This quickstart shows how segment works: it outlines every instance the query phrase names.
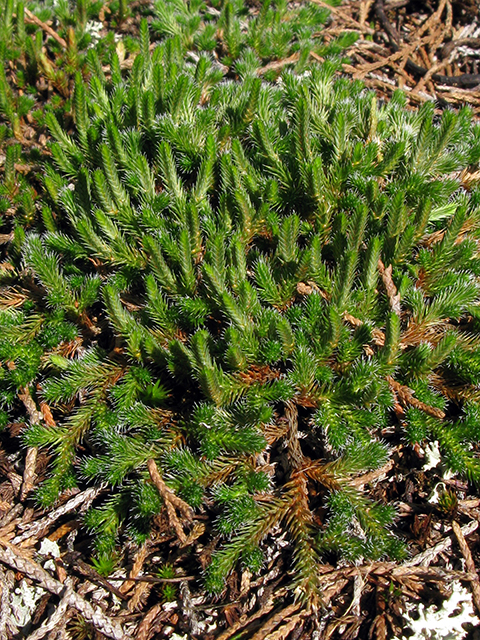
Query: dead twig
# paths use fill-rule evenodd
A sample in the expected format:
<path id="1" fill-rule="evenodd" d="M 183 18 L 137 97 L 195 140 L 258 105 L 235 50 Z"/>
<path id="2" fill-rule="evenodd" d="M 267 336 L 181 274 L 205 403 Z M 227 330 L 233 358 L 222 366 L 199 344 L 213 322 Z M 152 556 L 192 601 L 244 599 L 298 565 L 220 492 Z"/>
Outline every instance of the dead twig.
<path id="1" fill-rule="evenodd" d="M 375 35 L 375 30 L 362 24 L 350 16 L 345 14 L 341 7 L 335 7 L 330 4 L 328 4 L 322 0 L 311 0 L 315 3 L 329 10 L 333 16 L 340 16 L 343 20 L 345 22 L 356 30 L 357 30 L 364 34 L 371 35 Z"/>
<path id="2" fill-rule="evenodd" d="M 273 598 L 270 598 L 259 610 L 249 617 L 245 615 L 241 616 L 237 621 L 230 625 L 228 629 L 218 636 L 217 640 L 228 640 L 238 631 L 246 627 L 255 621 L 267 615 L 274 608 Z"/>
<path id="3" fill-rule="evenodd" d="M 2 530 L 6 527 L 15 519 L 21 515 L 24 509 L 23 505 L 21 503 L 17 503 L 14 507 L 11 508 L 9 512 L 4 515 L 0 520 L 0 537 L 2 534 Z"/>
<path id="4" fill-rule="evenodd" d="M 25 465 L 23 477 L 23 481 L 20 493 L 20 500 L 23 501 L 35 486 L 36 472 L 36 465 L 38 453 L 38 447 L 28 447 L 25 459 Z"/>
<path id="5" fill-rule="evenodd" d="M 461 39 L 451 41 L 445 44 L 440 50 L 438 54 L 440 59 L 444 60 L 449 58 L 450 54 L 454 51 L 455 48 L 462 46 L 466 46 L 473 49 L 477 49 L 480 48 L 480 38 L 459 38 Z"/>
<path id="6" fill-rule="evenodd" d="M 375 12 L 379 21 L 389 37 L 391 45 L 395 53 L 393 54 L 401 54 L 397 57 L 403 57 L 404 53 L 409 49 L 408 56 L 421 45 L 420 39 L 423 34 L 434 25 L 439 22 L 447 3 L 447 0 L 441 0 L 438 8 L 415 33 L 415 39 L 405 48 L 401 49 L 400 42 L 400 36 L 391 24 L 386 14 L 383 0 L 376 0 L 375 5 Z M 472 88 L 480 85 L 480 74 L 471 74 L 467 73 L 456 76 L 449 76 L 433 73 L 431 79 L 436 83 L 444 85 L 465 88 Z M 410 72 L 423 78 L 428 72 L 426 68 L 413 62 L 410 58 L 406 59 L 405 68 Z M 385 59 L 383 66 L 388 64 L 389 59 Z"/>
<path id="7" fill-rule="evenodd" d="M 34 481 L 36 477 L 36 462 L 38 453 L 38 449 L 35 447 L 29 447 L 26 454 L 25 465 L 22 484 L 20 494 L 20 499 L 22 502 L 34 487 Z M 19 399 L 22 401 L 27 411 L 31 424 L 39 424 L 43 418 L 42 412 L 38 410 L 35 402 L 32 397 L 28 387 L 22 387 L 18 394 Z"/>
<path id="8" fill-rule="evenodd" d="M 302 611 L 290 617 L 290 619 L 276 630 L 266 636 L 265 640 L 286 640 L 290 635 L 299 625 L 302 621 L 303 617 Z"/>
<path id="9" fill-rule="evenodd" d="M 7 631 L 7 626 L 8 622 L 11 617 L 10 602 L 10 588 L 3 569 L 4 568 L 0 567 L 0 640 L 7 640 L 8 636 Z"/>
<path id="10" fill-rule="evenodd" d="M 413 392 L 410 388 L 397 382 L 390 376 L 385 376 L 388 382 L 392 391 L 395 392 L 399 400 L 403 403 L 419 409 L 428 415 L 440 419 L 444 419 L 446 414 L 441 410 L 435 407 L 430 406 L 414 397 Z"/>
<path id="11" fill-rule="evenodd" d="M 65 564 L 69 564 L 85 577 L 92 583 L 102 587 L 107 591 L 113 594 L 122 600 L 128 600 L 128 597 L 106 579 L 98 573 L 95 569 L 79 558 L 73 558 L 72 556 L 69 562 L 65 560 Z"/>
<path id="12" fill-rule="evenodd" d="M 139 575 L 143 567 L 148 554 L 148 547 L 147 542 L 140 547 L 135 556 L 135 558 L 127 579 L 125 581 L 120 587 L 120 591 L 125 595 L 135 584 L 135 580 Z"/>
<path id="13" fill-rule="evenodd" d="M 149 640 L 153 632 L 152 628 L 153 624 L 162 613 L 162 603 L 157 603 L 150 609 L 140 622 L 136 630 L 136 640 Z"/>
<path id="14" fill-rule="evenodd" d="M 384 465 L 378 469 L 375 470 L 358 477 L 350 481 L 349 485 L 359 488 L 363 488 L 364 485 L 372 482 L 380 478 L 388 473 L 395 465 L 393 458 Z"/>
<path id="15" fill-rule="evenodd" d="M 295 403 L 291 401 L 286 403 L 285 410 L 285 415 L 288 425 L 286 440 L 289 461 L 292 470 L 299 470 L 304 464 L 305 458 L 301 449 L 298 434 L 298 409 Z"/>
<path id="16" fill-rule="evenodd" d="M 272 70 L 277 71 L 282 69 L 289 64 L 293 64 L 299 61 L 300 55 L 299 53 L 295 53 L 287 58 L 280 60 L 276 60 L 269 63 L 263 67 L 260 67 L 257 71 L 257 75 L 261 76 Z"/>

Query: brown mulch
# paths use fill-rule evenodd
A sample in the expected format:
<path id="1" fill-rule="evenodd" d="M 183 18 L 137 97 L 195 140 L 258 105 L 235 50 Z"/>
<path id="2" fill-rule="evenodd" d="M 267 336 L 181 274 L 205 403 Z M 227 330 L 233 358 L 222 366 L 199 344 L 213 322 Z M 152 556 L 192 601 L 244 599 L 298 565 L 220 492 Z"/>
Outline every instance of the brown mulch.
<path id="1" fill-rule="evenodd" d="M 351 566 L 326 562 L 321 577 L 323 610 L 307 613 L 287 592 L 290 545 L 280 534 L 266 541 L 267 558 L 260 576 L 237 571 L 227 580 L 226 593 L 218 601 L 204 595 L 198 566 L 206 566 L 217 540 L 206 546 L 205 524 L 197 517 L 187 536 L 183 529 L 183 506 L 170 497 L 165 510 L 156 520 L 152 537 L 140 547 L 128 543 L 113 575 L 105 579 L 91 566 L 89 534 L 80 526 L 83 513 L 106 491 L 101 487 L 66 493 L 60 503 L 47 512 L 35 508 L 32 491 L 44 477 L 47 457 L 33 449 L 18 451 L 19 425 L 12 425 L 3 436 L 0 448 L 0 639 L 112 639 L 193 638 L 208 640 L 335 640 L 386 640 L 402 633 L 407 602 L 440 603 L 449 593 L 452 580 L 459 580 L 472 591 L 474 604 L 480 617 L 480 530 L 480 499 L 474 486 L 457 479 L 443 479 L 440 469 L 423 470 L 426 452 L 397 447 L 388 466 L 352 481 L 358 487 L 368 484 L 378 500 L 395 504 L 398 512 L 396 531 L 409 545 L 411 556 L 406 563 L 374 562 Z M 361 80 L 386 100 L 397 89 L 404 89 L 413 107 L 434 99 L 439 109 L 468 105 L 480 116 L 480 20 L 478 0 L 351 0 L 332 10 L 332 19 L 323 35 L 329 40 L 348 30 L 359 34 L 342 68 L 346 75 Z M 11 615 L 22 590 L 35 596 L 34 611 L 22 627 L 20 614 Z M 49 418 L 43 406 L 41 416 L 26 394 L 22 399 L 31 421 Z M 444 498 L 440 505 L 428 501 L 433 488 L 443 484 Z M 158 567 L 170 567 L 174 577 L 159 575 Z M 470 629 L 468 638 L 474 638 L 478 630 Z M 152 481 L 160 482 L 152 466 Z M 167 496 L 168 488 L 163 484 L 160 488 Z"/>
<path id="2" fill-rule="evenodd" d="M 439 107 L 469 105 L 477 116 L 480 112 L 480 24 L 478 0 L 352 0 L 333 10 L 333 22 L 328 31 L 329 37 L 334 37 L 347 29 L 358 33 L 358 41 L 349 51 L 350 62 L 343 65 L 343 71 L 355 79 L 360 79 L 387 99 L 397 89 L 402 89 L 408 94 L 411 105 L 418 105 L 428 100 L 435 100 Z M 322 0 L 313 0 L 323 5 Z"/>

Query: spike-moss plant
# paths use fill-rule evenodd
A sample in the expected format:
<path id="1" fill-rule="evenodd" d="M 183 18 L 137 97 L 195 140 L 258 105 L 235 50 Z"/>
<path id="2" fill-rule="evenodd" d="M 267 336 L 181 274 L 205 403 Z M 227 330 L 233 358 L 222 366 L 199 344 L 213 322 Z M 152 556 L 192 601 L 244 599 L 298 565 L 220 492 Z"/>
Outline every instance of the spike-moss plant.
<path id="1" fill-rule="evenodd" d="M 349 559 L 405 556 L 405 546 L 390 530 L 395 511 L 355 488 L 351 477 L 382 465 L 389 459 L 389 443 L 438 441 L 445 465 L 473 481 L 480 480 L 476 444 L 480 437 L 479 260 L 480 196 L 469 179 L 480 158 L 480 130 L 468 109 L 436 115 L 430 102 L 417 111 L 407 110 L 402 92 L 383 105 L 359 83 L 335 78 L 337 66 L 328 61 L 300 75 L 286 69 L 275 83 L 260 80 L 249 40 L 245 48 L 241 78 L 225 80 L 209 53 L 191 56 L 192 39 L 180 20 L 162 18 L 163 32 L 173 35 L 151 48 L 146 21 L 141 26 L 140 51 L 130 72 L 123 72 L 114 52 L 108 78 L 93 50 L 88 78 L 77 75 L 73 97 L 75 129 L 68 133 L 51 111 L 45 116 L 53 138 L 51 162 L 45 165 L 43 214 L 36 231 L 27 231 L 20 250 L 13 244 L 3 276 L 2 304 L 13 307 L 1 314 L 0 377 L 3 423 L 19 409 L 18 392 L 27 389 L 49 419 L 27 427 L 25 445 L 49 448 L 52 454 L 51 476 L 38 491 L 37 499 L 46 506 L 79 482 L 107 482 L 113 490 L 101 505 L 88 513 L 87 524 L 94 532 L 98 566 L 114 566 L 121 529 L 140 541 L 148 536 L 149 524 L 167 502 L 171 526 L 187 542 L 191 521 L 186 505 L 213 518 L 204 535 L 221 536 L 204 579 L 209 592 L 222 592 L 227 574 L 239 563 L 258 572 L 270 534 L 285 530 L 293 548 L 292 589 L 312 605 L 319 604 L 318 569 L 327 551 Z"/>

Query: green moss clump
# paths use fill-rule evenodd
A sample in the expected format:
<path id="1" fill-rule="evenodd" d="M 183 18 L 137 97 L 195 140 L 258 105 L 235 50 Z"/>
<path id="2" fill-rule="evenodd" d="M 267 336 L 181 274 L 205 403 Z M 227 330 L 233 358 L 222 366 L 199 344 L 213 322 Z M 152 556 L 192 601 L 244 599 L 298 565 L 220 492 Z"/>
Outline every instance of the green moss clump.
<path id="1" fill-rule="evenodd" d="M 318 568 L 326 552 L 355 559 L 405 556 L 405 547 L 391 531 L 394 511 L 353 487 L 350 479 L 389 460 L 389 443 L 438 441 L 446 465 L 476 482 L 480 477 L 476 448 L 479 432 L 479 193 L 461 181 L 459 170 L 479 164 L 480 130 L 468 109 L 436 115 L 432 103 L 410 112 L 400 91 L 385 105 L 359 83 L 336 77 L 337 65 L 332 61 L 305 69 L 285 69 L 274 83 L 259 79 L 256 55 L 271 61 L 276 55 L 255 26 L 238 35 L 239 8 L 226 2 L 221 13 L 228 64 L 238 64 L 238 77 L 225 77 L 204 41 L 214 37 L 203 5 L 158 4 L 153 29 L 167 38 L 151 48 L 146 21 L 141 24 L 140 47 L 130 72 L 123 72 L 115 52 L 105 73 L 92 49 L 89 78 L 77 74 L 72 102 L 75 130 L 68 133 L 51 111 L 45 118 L 54 141 L 44 177 L 44 216 L 35 230 L 28 230 L 11 257 L 17 272 L 4 276 L 8 292 L 21 285 L 26 301 L 20 311 L 5 311 L 0 319 L 9 339 L 8 367 L 0 369 L 1 410 L 12 408 L 19 384 L 31 387 L 53 410 L 57 425 L 33 424 L 26 433 L 25 444 L 50 448 L 53 458 L 50 477 L 39 490 L 39 500 L 47 505 L 80 479 L 110 484 L 113 494 L 87 517 L 96 536 L 99 567 L 105 572 L 123 526 L 140 542 L 148 533 L 150 520 L 175 493 L 171 523 L 179 537 L 189 535 L 188 507 L 213 515 L 209 531 L 221 533 L 225 542 L 214 554 L 205 578 L 208 591 L 219 592 L 237 561 L 256 571 L 261 570 L 263 541 L 278 526 L 286 529 L 293 548 L 293 590 L 312 604 L 318 603 Z M 153 459 L 165 484 L 154 484 L 146 466 Z M 259 20 L 276 29 L 269 5 Z"/>

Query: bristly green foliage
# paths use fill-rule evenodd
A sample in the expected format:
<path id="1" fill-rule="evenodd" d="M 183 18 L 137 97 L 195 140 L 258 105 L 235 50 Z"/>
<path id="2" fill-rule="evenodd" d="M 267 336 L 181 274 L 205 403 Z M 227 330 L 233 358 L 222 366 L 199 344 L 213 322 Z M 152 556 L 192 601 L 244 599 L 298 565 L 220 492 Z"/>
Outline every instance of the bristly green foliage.
<path id="1" fill-rule="evenodd" d="M 97 565 L 104 573 L 113 563 L 122 527 L 140 541 L 164 503 L 146 468 L 152 458 L 169 488 L 194 509 L 216 515 L 209 531 L 224 536 L 204 579 L 210 592 L 222 591 L 227 575 L 239 561 L 254 571 L 261 569 L 263 542 L 277 526 L 287 531 L 293 548 L 292 589 L 311 604 L 320 602 L 317 575 L 325 552 L 349 558 L 403 557 L 404 545 L 392 534 L 393 509 L 370 499 L 349 482 L 354 475 L 382 466 L 390 456 L 387 438 L 393 432 L 411 444 L 437 440 L 446 465 L 477 483 L 480 477 L 476 448 L 480 433 L 479 258 L 480 196 L 460 182 L 458 170 L 479 164 L 480 130 L 468 109 L 435 115 L 431 104 L 410 112 L 401 93 L 383 106 L 359 83 L 336 78 L 336 62 L 284 70 L 274 83 L 258 80 L 259 61 L 300 52 L 318 18 L 312 8 L 301 33 L 290 20 L 286 45 L 279 35 L 286 7 L 267 3 L 245 33 L 240 26 L 243 3 L 223 3 L 218 25 L 202 3 L 157 2 L 154 30 L 167 38 L 151 47 L 146 21 L 140 26 L 140 50 L 130 72 L 123 72 L 114 51 L 107 77 L 92 52 L 88 82 L 77 73 L 73 98 L 74 133 L 67 132 L 51 111 L 46 119 L 52 138 L 52 160 L 45 169 L 45 213 L 39 226 L 12 249 L 2 292 L 4 307 L 17 295 L 19 310 L 2 312 L 0 320 L 7 341 L 0 344 L 0 410 L 14 412 L 20 388 L 52 408 L 55 423 L 31 425 L 24 438 L 27 445 L 48 447 L 53 455 L 52 472 L 37 497 L 46 505 L 78 481 L 105 482 L 115 488 L 108 499 L 88 514 L 87 523 L 96 536 Z M 227 66 L 234 63 L 240 80 L 226 79 L 210 51 L 221 25 Z"/>

